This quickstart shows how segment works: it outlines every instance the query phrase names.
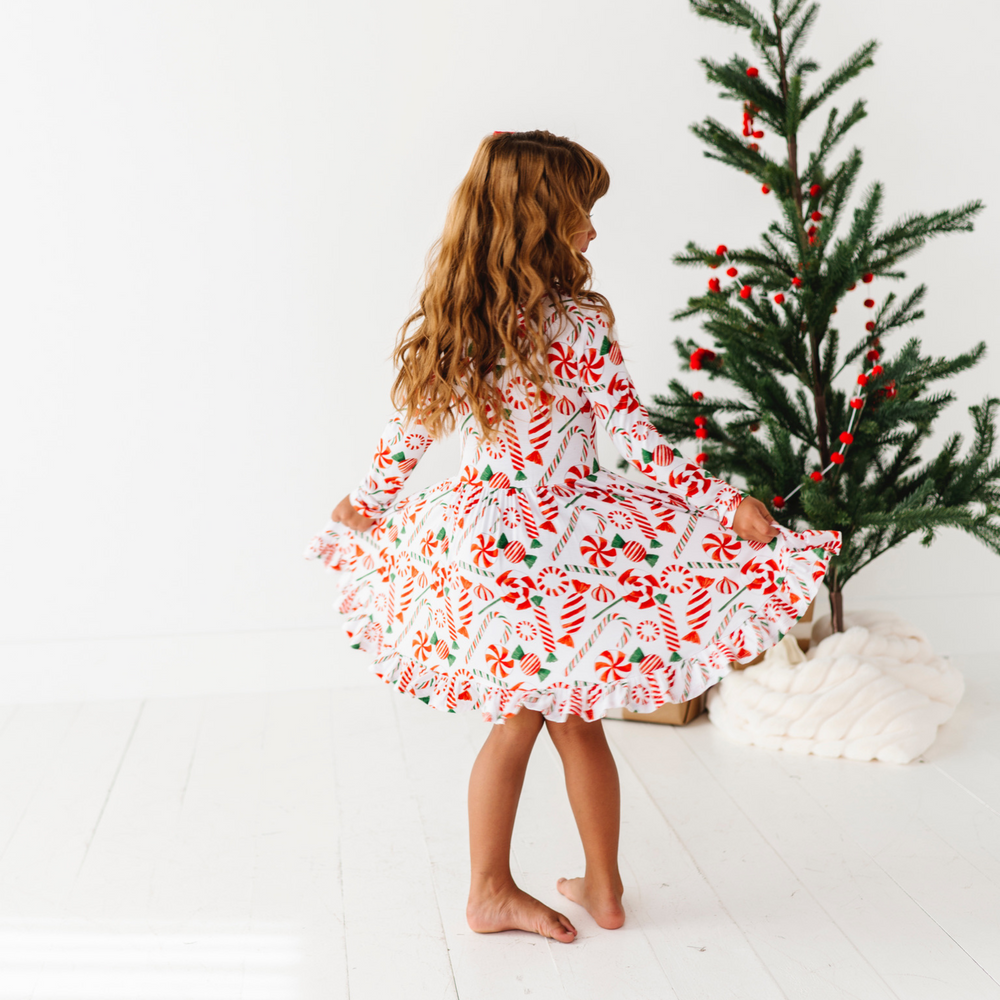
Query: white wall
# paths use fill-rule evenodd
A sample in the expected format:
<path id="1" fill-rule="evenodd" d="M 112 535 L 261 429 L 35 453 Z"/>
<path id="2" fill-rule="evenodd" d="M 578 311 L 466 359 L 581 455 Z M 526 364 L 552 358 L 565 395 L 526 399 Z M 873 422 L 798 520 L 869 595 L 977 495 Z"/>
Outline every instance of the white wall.
<path id="1" fill-rule="evenodd" d="M 599 286 L 612 299 L 639 392 L 648 397 L 678 372 L 669 313 L 706 279 L 669 263 L 688 238 L 739 245 L 761 231 L 775 206 L 750 180 L 704 158 L 687 125 L 709 113 L 738 125 L 740 108 L 718 100 L 695 60 L 749 51 L 743 37 L 689 14 L 686 3 L 517 0 L 507 3 L 107 2 L 6 4 L 0 12 L 0 305 L 4 344 L 0 399 L 3 446 L 1 627 L 10 665 L 27 642 L 330 627 L 330 581 L 299 555 L 332 506 L 361 476 L 385 418 L 394 333 L 414 300 L 424 258 L 479 138 L 494 129 L 546 128 L 578 139 L 605 159 L 613 187 L 594 215 L 600 235 L 591 251 Z M 991 306 L 1000 234 L 988 100 L 1000 13 L 973 0 L 955 0 L 947 18 L 919 19 L 908 0 L 827 0 L 811 49 L 827 70 L 868 36 L 884 41 L 876 64 L 838 100 L 869 97 L 871 115 L 854 133 L 866 152 L 865 179 L 887 182 L 886 218 L 984 197 L 990 205 L 973 234 L 942 239 L 909 264 L 910 282 L 929 282 L 928 318 L 915 329 L 931 354 L 954 353 L 985 337 L 992 347 L 986 362 L 952 382 L 960 401 L 944 412 L 935 441 L 971 427 L 965 407 L 1000 389 L 1000 347 Z M 954 531 L 927 550 L 911 542 L 875 563 L 850 585 L 846 603 L 896 607 L 953 650 L 996 648 L 988 614 L 1000 607 L 1000 559 Z M 455 441 L 436 445 L 414 477 L 417 485 L 452 473 Z"/>

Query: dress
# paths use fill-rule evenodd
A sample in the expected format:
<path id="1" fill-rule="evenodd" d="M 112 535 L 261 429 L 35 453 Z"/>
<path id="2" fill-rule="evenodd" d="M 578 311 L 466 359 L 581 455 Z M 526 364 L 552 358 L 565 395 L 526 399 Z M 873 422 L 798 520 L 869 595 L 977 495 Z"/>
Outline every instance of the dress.
<path id="1" fill-rule="evenodd" d="M 746 661 L 774 645 L 806 611 L 842 542 L 839 530 L 781 531 L 769 545 L 742 540 L 731 531 L 733 515 L 745 494 L 676 454 L 651 423 L 635 392 L 614 333 L 599 310 L 564 299 L 568 317 L 548 303 L 545 330 L 554 382 L 543 391 L 502 365 L 495 374 L 508 407 L 496 442 L 485 441 L 464 399 L 458 406 L 462 443 L 461 473 L 402 499 L 398 491 L 432 440 L 420 424 L 392 418 L 381 436 L 369 473 L 349 497 L 356 510 L 379 521 L 364 534 L 332 522 L 311 541 L 306 554 L 338 572 L 339 608 L 354 647 L 374 653 L 371 669 L 383 680 L 441 710 L 477 709 L 494 724 L 525 707 L 559 722 L 572 713 L 593 721 L 617 706 L 645 713 L 664 703 L 693 699 L 731 670 L 731 660 Z M 654 481 L 643 485 L 599 466 L 596 456 L 597 420 L 629 462 Z"/>

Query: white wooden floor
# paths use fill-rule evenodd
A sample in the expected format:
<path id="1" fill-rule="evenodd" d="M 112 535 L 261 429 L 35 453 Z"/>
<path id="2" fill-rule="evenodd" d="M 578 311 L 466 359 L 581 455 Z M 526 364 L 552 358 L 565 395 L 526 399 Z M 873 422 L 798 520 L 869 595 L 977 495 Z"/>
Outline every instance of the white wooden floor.
<path id="1" fill-rule="evenodd" d="M 358 685 L 348 689 L 0 707 L 0 999 L 5 1000 L 425 1000 L 725 998 L 968 1000 L 1000 997 L 1000 655 L 955 657 L 969 679 L 966 699 L 922 762 L 902 767 L 800 757 L 729 744 L 704 717 L 685 729 L 607 721 L 623 783 L 623 862 L 628 920 L 622 931 L 603 931 L 553 890 L 556 876 L 580 873 L 582 858 L 553 750 L 543 734 L 532 760 L 515 838 L 514 865 L 523 886 L 554 905 L 564 904 L 582 934 L 568 947 L 519 932 L 477 937 L 463 923 L 468 862 L 464 791 L 470 765 L 487 729 L 476 717 L 443 715 L 385 688 L 358 663 Z"/>

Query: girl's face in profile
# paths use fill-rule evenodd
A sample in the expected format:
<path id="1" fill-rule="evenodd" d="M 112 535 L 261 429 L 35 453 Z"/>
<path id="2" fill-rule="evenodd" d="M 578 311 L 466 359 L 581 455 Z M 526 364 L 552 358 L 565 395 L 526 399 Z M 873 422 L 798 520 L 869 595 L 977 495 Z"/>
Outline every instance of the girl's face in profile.
<path id="1" fill-rule="evenodd" d="M 595 239 L 597 235 L 589 213 L 584 220 L 586 228 L 578 232 L 573 234 L 573 246 L 582 253 L 586 252 L 591 241 Z"/>

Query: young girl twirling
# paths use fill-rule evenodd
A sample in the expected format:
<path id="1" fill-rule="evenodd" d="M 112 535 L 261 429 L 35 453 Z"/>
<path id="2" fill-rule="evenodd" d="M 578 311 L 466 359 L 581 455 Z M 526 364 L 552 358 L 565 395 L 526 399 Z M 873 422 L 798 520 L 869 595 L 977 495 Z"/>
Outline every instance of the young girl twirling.
<path id="1" fill-rule="evenodd" d="M 473 766 L 469 789 L 471 880 L 467 919 L 474 931 L 529 930 L 569 943 L 577 934 L 569 918 L 515 886 L 509 864 L 511 834 L 529 754 L 543 725 L 558 751 L 587 861 L 583 877 L 558 880 L 557 889 L 606 928 L 621 927 L 625 917 L 617 858 L 620 808 L 617 770 L 600 721 L 612 707 L 648 713 L 661 704 L 694 698 L 729 672 L 733 660 L 747 661 L 776 643 L 808 608 L 842 539 L 837 531 L 792 532 L 774 523 L 766 506 L 680 457 L 654 428 L 625 368 L 609 301 L 590 288 L 589 243 L 597 236 L 589 212 L 610 185 L 603 163 L 580 145 L 544 131 L 494 133 L 483 140 L 454 198 L 415 313 L 404 324 L 395 354 L 398 372 L 391 396 L 398 411 L 385 428 L 366 477 L 333 511 L 331 523 L 308 550 L 338 572 L 339 608 L 354 646 L 374 653 L 373 672 L 399 690 L 444 711 L 478 710 L 493 726 Z M 403 499 L 399 490 L 433 439 L 457 427 L 462 435 L 461 473 Z M 625 457 L 649 479 L 638 483 L 599 466 L 595 434 L 599 422 Z"/>

